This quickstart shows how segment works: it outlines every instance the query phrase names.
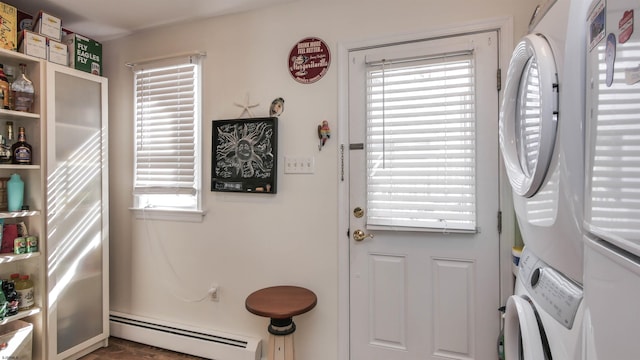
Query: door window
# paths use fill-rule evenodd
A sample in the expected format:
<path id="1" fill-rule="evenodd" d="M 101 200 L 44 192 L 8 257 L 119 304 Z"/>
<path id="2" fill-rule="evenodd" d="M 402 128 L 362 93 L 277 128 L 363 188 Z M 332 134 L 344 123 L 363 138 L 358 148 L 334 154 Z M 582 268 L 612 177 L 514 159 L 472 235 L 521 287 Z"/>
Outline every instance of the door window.
<path id="1" fill-rule="evenodd" d="M 385 60 L 367 63 L 366 109 L 367 205 L 367 227 L 391 227 L 408 230 L 430 229 L 470 231 L 476 229 L 476 153 L 475 84 L 473 55 L 471 51 L 459 53 L 410 59 Z"/>

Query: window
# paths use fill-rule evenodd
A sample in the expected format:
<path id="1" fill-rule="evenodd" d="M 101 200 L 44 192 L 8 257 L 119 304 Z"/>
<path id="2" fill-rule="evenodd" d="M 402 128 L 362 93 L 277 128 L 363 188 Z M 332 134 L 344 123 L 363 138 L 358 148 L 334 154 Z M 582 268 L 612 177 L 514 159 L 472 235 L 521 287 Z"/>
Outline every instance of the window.
<path id="1" fill-rule="evenodd" d="M 469 52 L 424 58 L 383 61 L 367 64 L 367 131 L 366 138 L 368 227 L 392 227 L 399 229 L 415 230 L 421 228 L 466 231 L 476 231 L 476 143 L 473 53 Z"/>
<path id="2" fill-rule="evenodd" d="M 152 212 L 176 211 L 180 212 L 201 211 L 201 151 L 200 147 L 201 101 L 201 56 L 194 55 L 133 65 L 135 93 L 135 147 L 134 174 L 134 208 Z"/>

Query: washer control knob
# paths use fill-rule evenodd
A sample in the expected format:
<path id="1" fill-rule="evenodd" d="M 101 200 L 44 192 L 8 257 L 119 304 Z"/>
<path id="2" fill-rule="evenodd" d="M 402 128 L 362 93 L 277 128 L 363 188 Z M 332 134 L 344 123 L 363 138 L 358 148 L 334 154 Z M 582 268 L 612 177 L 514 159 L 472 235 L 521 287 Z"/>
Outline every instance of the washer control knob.
<path id="1" fill-rule="evenodd" d="M 536 268 L 533 272 L 531 276 L 530 282 L 532 287 L 535 287 L 538 283 L 540 279 L 542 271 L 542 268 Z"/>

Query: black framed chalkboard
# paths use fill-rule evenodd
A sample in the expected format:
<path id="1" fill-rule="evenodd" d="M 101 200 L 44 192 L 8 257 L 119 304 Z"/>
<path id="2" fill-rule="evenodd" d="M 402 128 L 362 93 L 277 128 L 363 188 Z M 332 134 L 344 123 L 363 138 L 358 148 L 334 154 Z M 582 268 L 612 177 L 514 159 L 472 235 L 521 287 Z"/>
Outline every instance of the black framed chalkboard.
<path id="1" fill-rule="evenodd" d="M 277 190 L 277 117 L 265 117 L 257 118 L 218 120 L 212 120 L 212 155 L 211 178 L 211 191 L 257 193 L 266 193 L 275 194 Z"/>

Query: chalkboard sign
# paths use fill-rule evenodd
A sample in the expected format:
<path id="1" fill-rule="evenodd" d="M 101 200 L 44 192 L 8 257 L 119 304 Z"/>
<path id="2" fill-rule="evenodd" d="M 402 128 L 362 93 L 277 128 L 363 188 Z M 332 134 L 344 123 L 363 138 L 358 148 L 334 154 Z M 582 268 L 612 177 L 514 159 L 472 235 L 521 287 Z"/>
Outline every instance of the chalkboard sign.
<path id="1" fill-rule="evenodd" d="M 212 121 L 212 154 L 211 191 L 257 193 L 266 193 L 275 194 L 277 190 L 277 117 L 266 117 L 264 118 L 254 118 Z"/>

